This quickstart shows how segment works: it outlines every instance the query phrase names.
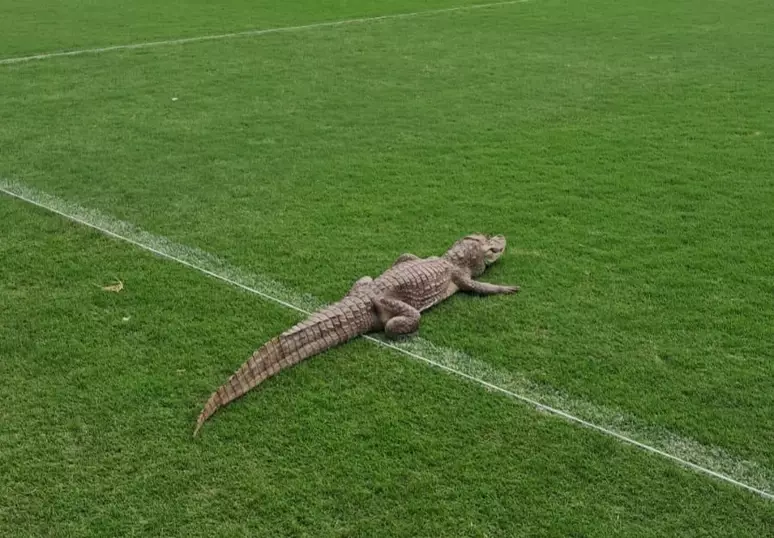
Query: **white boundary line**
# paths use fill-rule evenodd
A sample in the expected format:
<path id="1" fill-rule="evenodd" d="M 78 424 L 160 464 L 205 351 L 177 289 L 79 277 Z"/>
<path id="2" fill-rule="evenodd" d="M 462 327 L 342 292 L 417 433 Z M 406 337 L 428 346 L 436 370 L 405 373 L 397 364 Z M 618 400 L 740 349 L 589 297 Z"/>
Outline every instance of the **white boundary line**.
<path id="1" fill-rule="evenodd" d="M 409 18 L 447 13 L 480 9 L 511 5 L 528 2 L 530 0 L 509 0 L 507 1 L 468 5 L 413 12 L 347 19 L 293 26 L 249 30 L 237 32 L 146 42 L 67 51 L 51 52 L 19 57 L 0 59 L 0 65 L 12 64 L 53 58 L 105 53 L 113 51 L 141 49 L 155 47 L 186 44 L 198 42 L 256 36 L 277 33 L 295 32 L 313 29 L 376 22 L 385 20 Z"/>
<path id="2" fill-rule="evenodd" d="M 752 492 L 770 500 L 774 500 L 774 494 L 750 485 L 652 446 L 554 407 L 542 403 L 536 400 L 461 371 L 374 337 L 366 335 L 362 338 L 453 374 L 536 407 L 536 408 L 606 435 L 699 472 Z M 310 315 L 309 311 L 229 277 L 212 271 L 167 252 L 108 229 L 99 225 L 70 214 L 18 192 L 6 188 L 0 179 L 0 192 L 63 217 L 84 226 L 91 228 L 111 237 L 125 242 L 200 272 L 204 274 L 303 314 Z"/>

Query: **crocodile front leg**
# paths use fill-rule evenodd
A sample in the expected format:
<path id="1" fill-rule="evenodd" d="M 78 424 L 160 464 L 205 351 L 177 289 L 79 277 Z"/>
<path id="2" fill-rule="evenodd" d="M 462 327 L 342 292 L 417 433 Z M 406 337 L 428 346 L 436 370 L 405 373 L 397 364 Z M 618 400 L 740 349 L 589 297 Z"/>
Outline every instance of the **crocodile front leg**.
<path id="1" fill-rule="evenodd" d="M 479 282 L 460 272 L 453 274 L 452 281 L 461 290 L 485 295 L 502 294 L 508 294 L 520 291 L 520 287 L 516 286 L 509 286 L 497 285 L 483 282 Z"/>
<path id="2" fill-rule="evenodd" d="M 416 332 L 419 327 L 420 316 L 420 311 L 408 304 L 397 299 L 383 297 L 379 297 L 374 300 L 374 305 L 384 326 L 384 330 L 386 335 L 391 338 Z"/>
<path id="3" fill-rule="evenodd" d="M 405 253 L 400 255 L 392 265 L 394 267 L 402 263 L 419 260 L 421 259 L 420 257 L 409 253 Z"/>
<path id="4" fill-rule="evenodd" d="M 351 295 L 359 289 L 373 281 L 372 277 L 368 276 L 364 276 L 355 282 L 352 287 L 347 294 L 347 296 Z"/>

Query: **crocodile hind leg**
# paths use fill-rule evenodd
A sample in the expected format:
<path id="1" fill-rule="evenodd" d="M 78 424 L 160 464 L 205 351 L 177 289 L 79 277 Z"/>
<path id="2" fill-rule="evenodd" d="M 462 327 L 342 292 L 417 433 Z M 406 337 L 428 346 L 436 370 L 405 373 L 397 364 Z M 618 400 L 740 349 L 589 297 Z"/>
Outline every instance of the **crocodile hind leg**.
<path id="1" fill-rule="evenodd" d="M 419 327 L 420 315 L 419 310 L 400 300 L 385 297 L 381 297 L 374 300 L 380 318 L 384 326 L 384 330 L 386 335 L 391 338 L 411 334 L 417 331 Z"/>

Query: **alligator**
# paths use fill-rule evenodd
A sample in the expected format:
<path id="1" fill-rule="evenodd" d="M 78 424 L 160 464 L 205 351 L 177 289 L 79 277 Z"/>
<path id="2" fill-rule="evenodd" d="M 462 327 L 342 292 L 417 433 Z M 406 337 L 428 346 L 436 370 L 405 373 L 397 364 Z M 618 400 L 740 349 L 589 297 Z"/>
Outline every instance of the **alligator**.
<path id="1" fill-rule="evenodd" d="M 418 330 L 421 313 L 460 291 L 484 295 L 516 293 L 521 289 L 517 286 L 503 286 L 474 280 L 502 255 L 507 242 L 502 235 L 470 234 L 456 241 L 446 253 L 439 257 L 421 258 L 412 254 L 401 254 L 389 269 L 375 279 L 366 276 L 356 281 L 347 294 L 342 299 L 319 310 L 306 319 L 263 345 L 219 388 L 210 396 L 198 418 L 194 434 L 195 438 L 205 421 L 220 408 L 240 397 L 270 377 L 306 359 L 367 333 L 383 331 L 388 338 L 395 339 L 413 334 Z"/>

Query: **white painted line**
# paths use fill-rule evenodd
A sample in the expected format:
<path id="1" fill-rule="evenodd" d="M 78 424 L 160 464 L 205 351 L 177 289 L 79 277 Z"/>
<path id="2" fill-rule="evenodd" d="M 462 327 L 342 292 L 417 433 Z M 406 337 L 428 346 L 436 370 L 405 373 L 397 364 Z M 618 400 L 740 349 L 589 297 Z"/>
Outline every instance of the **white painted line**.
<path id="1" fill-rule="evenodd" d="M 497 372 L 492 376 L 492 366 L 477 367 L 475 360 L 453 350 L 444 350 L 419 339 L 407 345 L 395 344 L 373 336 L 364 336 L 367 340 L 531 405 L 541 410 L 612 437 L 622 442 L 667 459 L 686 467 L 757 494 L 769 500 L 774 500 L 774 495 L 762 488 L 771 488 L 774 483 L 771 472 L 759 465 L 726 455 L 719 448 L 703 446 L 692 440 L 671 435 L 673 452 L 679 452 L 681 447 L 689 447 L 683 455 L 678 455 L 637 440 L 630 436 L 540 401 L 535 397 L 501 386 L 513 383 L 504 377 L 510 375 Z M 312 310 L 323 306 L 317 301 L 310 301 L 314 305 L 308 309 L 297 306 L 294 302 L 310 302 L 309 297 L 301 298 L 297 296 L 295 301 L 282 298 L 277 295 L 293 296 L 277 283 L 242 271 L 203 251 L 174 243 L 168 239 L 145 232 L 129 224 L 17 184 L 5 182 L 0 177 L 0 192 L 63 217 L 67 219 L 185 266 L 308 316 Z M 591 409 L 591 415 L 606 416 L 612 412 L 587 404 L 571 403 L 569 407 Z M 479 374 L 468 373 L 455 363 L 454 356 L 460 357 L 467 363 L 478 369 Z M 686 459 L 698 457 L 720 468 L 730 469 L 726 474 Z M 614 416 L 623 417 L 623 422 L 637 424 L 636 420 L 613 411 Z M 502 378 L 507 382 L 497 384 L 482 378 L 486 376 Z M 744 474 L 747 482 L 730 476 L 731 472 Z M 412 346 L 418 346 L 429 352 L 422 355 L 412 350 Z M 539 394 L 540 398 L 557 400 L 549 395 Z M 273 292 L 262 291 L 267 289 L 278 290 Z M 435 359 L 427 358 L 427 354 L 433 355 Z M 748 482 L 760 484 L 756 487 Z"/>
<path id="2" fill-rule="evenodd" d="M 244 37 L 258 36 L 275 33 L 295 32 L 323 28 L 357 24 L 370 23 L 387 20 L 410 18 L 462 11 L 466 11 L 518 4 L 527 2 L 530 0 L 510 0 L 507 1 L 468 5 L 413 12 L 347 19 L 293 26 L 251 30 L 227 33 L 157 41 L 118 45 L 94 48 L 52 52 L 12 58 L 0 59 L 0 65 L 11 64 L 61 57 L 76 56 L 88 54 L 98 54 L 107 52 L 186 44 L 207 41 L 230 39 Z"/>

